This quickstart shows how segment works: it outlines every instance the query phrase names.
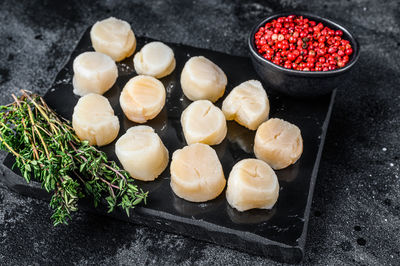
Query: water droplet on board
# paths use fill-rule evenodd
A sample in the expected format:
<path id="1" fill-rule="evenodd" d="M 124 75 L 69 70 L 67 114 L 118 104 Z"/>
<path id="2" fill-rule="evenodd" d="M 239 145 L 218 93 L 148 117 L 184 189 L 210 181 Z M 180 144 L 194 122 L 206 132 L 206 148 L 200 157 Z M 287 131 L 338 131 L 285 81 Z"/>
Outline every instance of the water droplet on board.
<path id="1" fill-rule="evenodd" d="M 56 81 L 55 83 L 56 85 L 63 84 L 69 84 L 71 81 L 71 77 L 67 77 L 61 80 Z"/>
<path id="2" fill-rule="evenodd" d="M 169 84 L 166 89 L 166 91 L 168 95 L 171 94 L 172 91 L 174 87 L 174 84 Z"/>
<path id="3" fill-rule="evenodd" d="M 278 232 L 285 232 L 289 230 L 290 229 L 290 225 L 289 227 L 279 227 L 275 225 L 271 227 L 273 228 L 273 229 Z"/>
<path id="4" fill-rule="evenodd" d="M 172 106 L 174 107 L 168 109 L 168 111 L 171 115 L 175 115 L 180 116 L 180 108 L 175 106 Z"/>
<path id="5" fill-rule="evenodd" d="M 133 69 L 128 65 L 124 63 L 120 63 L 119 65 L 118 63 L 118 67 L 119 71 L 127 73 L 133 72 Z"/>

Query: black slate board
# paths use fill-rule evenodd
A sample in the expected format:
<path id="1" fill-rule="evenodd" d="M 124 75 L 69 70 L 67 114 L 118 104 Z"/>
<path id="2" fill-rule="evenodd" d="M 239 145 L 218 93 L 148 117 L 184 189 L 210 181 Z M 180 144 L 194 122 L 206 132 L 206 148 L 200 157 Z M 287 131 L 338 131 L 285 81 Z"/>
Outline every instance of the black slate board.
<path id="1" fill-rule="evenodd" d="M 324 141 L 336 92 L 318 99 L 302 100 L 291 98 L 266 89 L 269 96 L 271 108 L 270 117 L 282 118 L 295 124 L 301 129 L 304 142 L 304 153 L 296 164 L 286 169 L 277 172 L 281 189 L 278 201 L 271 211 L 253 210 L 241 213 L 233 209 L 227 204 L 224 192 L 215 200 L 200 204 L 187 202 L 174 195 L 169 185 L 169 166 L 156 181 L 148 183 L 136 182 L 144 189 L 149 191 L 148 205 L 136 208 L 131 216 L 127 217 L 124 212 L 118 209 L 111 214 L 107 214 L 104 206 L 95 209 L 89 199 L 82 200 L 80 204 L 81 209 L 106 215 L 134 223 L 138 223 L 255 254 L 269 256 L 276 260 L 288 262 L 299 262 L 303 257 L 310 207 Z M 173 151 L 186 145 L 180 125 L 180 113 L 191 102 L 183 95 L 179 82 L 180 74 L 185 62 L 192 56 L 203 55 L 222 67 L 228 78 L 227 90 L 223 98 L 215 104 L 220 107 L 223 100 L 232 88 L 244 81 L 257 78 L 249 58 L 234 56 L 209 50 L 169 43 L 175 54 L 177 64 L 173 74 L 161 79 L 167 91 L 167 100 L 166 105 L 159 115 L 147 124 L 153 127 L 160 136 L 172 156 Z M 79 98 L 72 93 L 72 61 L 80 53 L 92 50 L 88 29 L 82 37 L 65 66 L 58 74 L 52 86 L 45 96 L 47 103 L 61 115 L 66 118 L 71 119 L 73 108 Z M 255 157 L 252 151 L 254 133 L 233 122 L 228 122 L 228 137 L 220 144 L 214 147 L 221 161 L 227 179 L 233 165 L 241 159 Z M 130 57 L 122 62 L 118 63 L 119 75 L 117 82 L 105 95 L 109 100 L 120 120 L 120 135 L 124 134 L 127 129 L 135 124 L 125 118 L 118 102 L 119 95 L 125 83 L 136 74 Z M 14 191 L 29 196 L 47 200 L 51 197 L 40 186 L 37 182 L 26 183 L 17 170 L 8 170 L 5 175 L 0 177 Z M 114 143 L 102 148 L 111 159 L 115 160 Z M 2 163 L 10 169 L 15 159 L 9 154 Z M 139 37 L 137 40 L 139 49 L 152 39 Z"/>

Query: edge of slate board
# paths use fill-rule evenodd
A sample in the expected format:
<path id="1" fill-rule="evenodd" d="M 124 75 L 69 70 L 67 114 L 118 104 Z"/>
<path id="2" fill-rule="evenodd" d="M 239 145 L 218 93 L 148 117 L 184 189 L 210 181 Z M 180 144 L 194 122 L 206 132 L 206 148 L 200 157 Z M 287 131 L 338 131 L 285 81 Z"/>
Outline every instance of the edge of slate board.
<path id="1" fill-rule="evenodd" d="M 296 263 L 301 261 L 303 257 L 308 225 L 309 216 L 316 179 L 331 114 L 336 93 L 336 89 L 331 94 L 330 101 L 327 113 L 321 129 L 321 137 L 317 155 L 311 176 L 309 190 L 305 212 L 305 219 L 302 233 L 298 241 L 298 245 L 292 246 L 268 239 L 251 233 L 230 229 L 200 220 L 192 219 L 154 210 L 144 207 L 138 207 L 134 209 L 133 214 L 129 217 L 126 216 L 125 212 L 118 208 L 112 213 L 107 213 L 106 204 L 102 204 L 97 208 L 93 208 L 91 200 L 87 198 L 80 200 L 79 207 L 82 210 L 111 217 L 128 222 L 149 226 L 161 230 L 186 236 L 208 242 L 217 244 L 249 253 L 257 255 L 266 256 L 278 261 L 290 263 Z M 32 181 L 28 184 L 20 175 L 18 169 L 10 170 L 16 159 L 9 153 L 2 163 L 6 166 L 4 175 L 0 178 L 11 190 L 23 195 L 49 201 L 51 196 L 42 188 L 38 182 Z M 60 73 L 68 63 L 72 54 L 67 58 L 59 72 L 54 79 L 52 87 L 59 77 Z M 73 50 L 73 52 L 86 32 L 85 30 Z M 216 234 L 213 232 L 219 232 L 220 234 Z"/>

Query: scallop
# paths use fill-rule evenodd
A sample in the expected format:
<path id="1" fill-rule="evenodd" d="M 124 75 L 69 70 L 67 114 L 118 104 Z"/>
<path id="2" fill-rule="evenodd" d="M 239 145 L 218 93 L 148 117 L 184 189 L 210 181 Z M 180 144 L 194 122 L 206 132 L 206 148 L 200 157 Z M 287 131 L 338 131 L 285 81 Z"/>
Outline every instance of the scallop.
<path id="1" fill-rule="evenodd" d="M 74 108 L 72 119 L 72 124 L 76 134 L 80 139 L 89 141 L 90 145 L 104 146 L 112 142 L 117 137 L 120 127 L 118 117 L 114 115 L 114 112 L 107 98 L 101 95 L 91 93 L 80 98 Z"/>
<path id="2" fill-rule="evenodd" d="M 271 209 L 277 201 L 279 194 L 279 183 L 276 175 L 272 168 L 266 163 L 257 159 L 244 159 L 235 164 L 229 175 L 226 193 L 226 198 L 230 206 L 240 211 L 244 211 L 257 208 L 260 209 Z"/>
<path id="3" fill-rule="evenodd" d="M 268 97 L 261 83 L 256 80 L 250 80 L 240 84 L 230 92 L 223 102 L 222 110 L 227 120 L 234 120 L 241 125 L 251 130 L 256 130 L 260 124 L 268 119 L 270 108 Z"/>
<path id="4" fill-rule="evenodd" d="M 182 112 L 181 119 L 181 123 L 184 135 L 187 143 L 189 144 L 198 143 L 202 143 L 210 145 L 215 145 L 221 143 L 225 137 L 227 133 L 227 127 L 225 117 L 221 110 L 217 107 L 207 100 L 199 100 L 192 103 Z"/>
<path id="5" fill-rule="evenodd" d="M 153 76 L 157 78 L 161 78 L 168 75 L 175 69 L 176 63 L 173 50 L 162 42 L 150 42 L 143 47 L 134 57 L 133 61 L 135 70 L 139 74 L 148 75 Z"/>
<path id="6" fill-rule="evenodd" d="M 144 181 L 153 181 L 164 171 L 168 164 L 169 157 L 167 149 L 158 135 L 154 131 L 154 129 L 148 126 L 141 125 L 129 128 L 125 134 L 118 139 L 115 145 L 115 152 L 123 167 L 133 178 Z"/>
<path id="7" fill-rule="evenodd" d="M 173 154 L 170 167 L 171 175 L 171 187 L 174 193 L 179 197 L 192 202 L 204 202 L 216 198 L 224 189 L 226 182 L 221 164 L 215 151 L 209 146 L 205 144 L 196 143 L 177 150 Z"/>
<path id="8" fill-rule="evenodd" d="M 136 48 L 136 39 L 130 25 L 125 21 L 111 17 L 100 21 L 96 22 L 91 29 L 90 34 L 92 45 L 95 51 L 103 53 L 108 55 L 115 61 L 120 61 L 127 57 L 131 56 L 134 52 Z"/>
<path id="9" fill-rule="evenodd" d="M 257 158 L 262 160 L 269 164 L 273 169 L 277 170 L 285 168 L 290 165 L 295 163 L 301 156 L 303 149 L 303 142 L 300 129 L 295 125 L 281 119 L 273 118 L 265 122 L 257 129 L 254 144 L 254 152 Z"/>
<path id="10" fill-rule="evenodd" d="M 208 59 L 202 56 L 197 56 L 189 59 L 186 63 L 182 71 L 181 76 L 181 85 L 183 92 L 187 98 L 193 101 L 198 100 L 208 100 L 214 102 L 218 100 L 224 94 L 227 83 L 227 78 L 224 72 L 218 66 Z"/>
<path id="11" fill-rule="evenodd" d="M 114 84 L 118 76 L 118 70 L 116 65 L 114 61 L 108 56 L 104 54 L 97 52 L 86 52 L 81 54 L 74 59 L 73 66 L 74 75 L 73 78 L 73 92 L 79 96 L 83 96 L 87 94 L 92 93 L 102 94 L 109 90 Z"/>
<path id="12" fill-rule="evenodd" d="M 151 76 L 139 75 L 129 80 L 122 90 L 120 97 L 120 104 L 124 113 L 129 120 L 139 123 L 144 123 L 152 119 L 157 116 L 165 105 L 166 93 L 164 85 L 158 80 Z"/>

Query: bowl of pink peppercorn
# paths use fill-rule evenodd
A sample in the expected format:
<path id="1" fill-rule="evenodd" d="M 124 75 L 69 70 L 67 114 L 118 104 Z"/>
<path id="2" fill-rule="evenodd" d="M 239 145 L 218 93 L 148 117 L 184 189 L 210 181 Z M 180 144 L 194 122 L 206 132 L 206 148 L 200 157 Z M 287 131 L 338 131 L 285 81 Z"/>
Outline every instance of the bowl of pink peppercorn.
<path id="1" fill-rule="evenodd" d="M 304 12 L 277 13 L 264 19 L 255 25 L 250 34 L 248 42 L 252 62 L 255 70 L 268 87 L 291 96 L 304 97 L 313 97 L 327 94 L 339 86 L 347 75 L 352 74 L 348 71 L 355 65 L 359 57 L 359 44 L 353 35 L 345 28 L 332 20 Z"/>

